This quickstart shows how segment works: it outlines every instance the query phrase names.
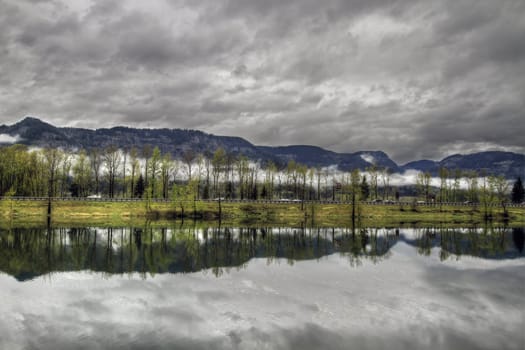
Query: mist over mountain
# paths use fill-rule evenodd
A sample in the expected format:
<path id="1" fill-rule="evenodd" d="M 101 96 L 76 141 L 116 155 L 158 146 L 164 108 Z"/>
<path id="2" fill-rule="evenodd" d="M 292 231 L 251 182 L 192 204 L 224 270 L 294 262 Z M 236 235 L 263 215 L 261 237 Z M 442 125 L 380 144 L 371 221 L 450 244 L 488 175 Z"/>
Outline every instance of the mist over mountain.
<path id="1" fill-rule="evenodd" d="M 488 174 L 504 175 L 508 178 L 525 177 L 525 155 L 509 152 L 482 152 L 466 155 L 452 155 L 440 161 L 418 160 L 399 166 L 386 153 L 379 150 L 348 153 L 338 153 L 311 145 L 269 146 L 257 146 L 240 137 L 218 136 L 195 130 L 177 129 L 142 129 L 125 127 L 102 128 L 97 130 L 54 126 L 36 118 L 28 117 L 14 124 L 0 126 L 0 145 L 18 143 L 36 147 L 60 147 L 66 149 L 80 149 L 103 148 L 114 144 L 123 149 L 134 147 L 140 149 L 146 145 L 157 146 L 164 153 L 169 153 L 178 158 L 187 150 L 205 154 L 210 154 L 220 147 L 235 155 L 243 155 L 255 161 L 267 162 L 271 160 L 282 166 L 291 160 L 312 167 L 321 167 L 336 166 L 341 170 L 349 170 L 357 168 L 363 170 L 372 165 L 389 169 L 394 172 L 403 172 L 408 170 L 428 171 L 436 176 L 441 166 L 451 169 L 474 170 Z"/>

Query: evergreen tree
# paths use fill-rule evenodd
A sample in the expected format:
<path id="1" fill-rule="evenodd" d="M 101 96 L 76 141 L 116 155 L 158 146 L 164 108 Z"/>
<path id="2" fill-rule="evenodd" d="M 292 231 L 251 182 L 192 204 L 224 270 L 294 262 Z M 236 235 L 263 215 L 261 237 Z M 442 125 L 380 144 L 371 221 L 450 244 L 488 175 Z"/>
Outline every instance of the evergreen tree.
<path id="1" fill-rule="evenodd" d="M 261 192 L 261 198 L 266 199 L 267 199 L 268 195 L 266 185 L 263 185 Z"/>
<path id="2" fill-rule="evenodd" d="M 207 183 L 205 183 L 202 195 L 202 199 L 209 199 L 209 184 Z"/>
<path id="3" fill-rule="evenodd" d="M 70 192 L 72 197 L 79 197 L 80 190 L 79 189 L 79 185 L 76 183 L 74 182 L 70 184 L 69 190 Z"/>
<path id="4" fill-rule="evenodd" d="M 513 203 L 520 203 L 524 200 L 525 196 L 525 193 L 521 178 L 519 176 L 513 186 L 511 194 L 511 199 Z"/>
<path id="5" fill-rule="evenodd" d="M 360 184 L 361 192 L 361 199 L 363 200 L 367 200 L 370 194 L 370 188 L 367 182 L 367 179 L 365 175 L 363 175 L 361 185 Z"/>
<path id="6" fill-rule="evenodd" d="M 226 184 L 225 197 L 229 199 L 232 199 L 234 195 L 234 190 L 233 183 L 232 181 L 228 181 Z"/>
<path id="7" fill-rule="evenodd" d="M 141 173 L 138 179 L 135 187 L 135 191 L 134 194 L 136 198 L 142 198 L 143 195 L 145 190 L 145 182 L 143 177 Z"/>

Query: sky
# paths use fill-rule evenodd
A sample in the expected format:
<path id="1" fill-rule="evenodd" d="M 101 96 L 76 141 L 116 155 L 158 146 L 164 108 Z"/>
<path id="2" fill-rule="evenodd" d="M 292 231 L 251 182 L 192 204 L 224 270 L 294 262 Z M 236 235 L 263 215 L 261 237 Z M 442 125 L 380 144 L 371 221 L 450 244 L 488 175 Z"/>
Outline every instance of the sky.
<path id="1" fill-rule="evenodd" d="M 469 153 L 486 150 L 503 150 L 525 153 L 525 0 L 323 0 L 232 0 L 84 1 L 0 0 L 0 124 L 10 124 L 28 116 L 38 117 L 55 125 L 94 128 L 122 125 L 135 127 L 196 129 L 219 135 L 240 136 L 257 145 L 311 144 L 339 152 L 382 150 L 397 162 L 426 158 L 437 160 L 454 153 Z"/>

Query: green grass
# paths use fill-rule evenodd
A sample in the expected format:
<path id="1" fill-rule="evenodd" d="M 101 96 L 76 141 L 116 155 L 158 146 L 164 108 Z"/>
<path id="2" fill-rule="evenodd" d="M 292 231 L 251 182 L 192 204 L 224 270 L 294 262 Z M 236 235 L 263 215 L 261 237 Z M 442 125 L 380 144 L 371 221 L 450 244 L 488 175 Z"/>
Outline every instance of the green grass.
<path id="1" fill-rule="evenodd" d="M 225 223 L 246 224 L 266 223 L 281 224 L 291 226 L 307 223 L 322 226 L 350 225 L 352 208 L 350 204 L 337 204 L 265 203 L 221 203 L 222 207 L 221 221 Z M 107 225 L 115 226 L 141 222 L 145 220 L 180 220 L 182 211 L 180 203 L 151 203 L 148 208 L 145 202 L 95 202 L 57 201 L 52 203 L 52 224 L 65 224 L 69 223 Z M 356 220 L 362 225 L 376 226 L 408 223 L 415 224 L 434 224 L 438 223 L 457 224 L 475 224 L 484 222 L 484 213 L 482 207 L 452 206 L 419 206 L 415 207 L 395 205 L 368 205 L 360 204 L 356 210 L 358 216 Z M 0 204 L 0 216 L 5 223 L 42 224 L 47 223 L 47 201 L 15 201 L 3 200 Z M 219 219 L 219 202 L 196 202 L 194 211 L 193 203 L 184 204 L 184 215 L 186 220 L 196 219 L 206 221 L 215 221 Z M 509 217 L 505 218 L 501 207 L 492 208 L 492 222 L 508 223 L 525 226 L 525 208 L 508 208 Z"/>

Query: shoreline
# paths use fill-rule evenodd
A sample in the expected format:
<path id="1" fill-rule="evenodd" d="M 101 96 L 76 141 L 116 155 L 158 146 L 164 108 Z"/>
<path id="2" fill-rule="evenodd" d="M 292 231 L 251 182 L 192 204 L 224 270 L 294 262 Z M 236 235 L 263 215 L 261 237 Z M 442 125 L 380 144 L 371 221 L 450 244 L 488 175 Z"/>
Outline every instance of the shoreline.
<path id="1" fill-rule="evenodd" d="M 493 224 L 502 224 L 516 226 L 525 226 L 525 206 L 507 206 L 508 216 L 504 216 L 502 206 L 485 207 L 481 204 L 467 205 L 454 205 L 434 203 L 430 205 L 416 205 L 405 203 L 383 204 L 357 203 L 353 209 L 351 203 L 309 202 L 272 202 L 196 201 L 113 201 L 52 200 L 50 221 L 55 225 L 71 223 L 100 223 L 106 225 L 116 225 L 147 220 L 156 221 L 180 221 L 217 222 L 239 224 L 270 224 L 300 226 L 305 224 L 319 226 L 348 226 L 352 224 L 352 208 L 356 213 L 353 224 L 362 226 L 418 224 L 472 225 Z M 0 203 L 0 214 L 3 224 L 47 224 L 47 201 L 39 200 L 18 200 L 2 199 Z M 485 214 L 491 215 L 485 220 Z"/>

